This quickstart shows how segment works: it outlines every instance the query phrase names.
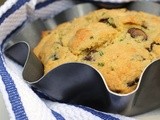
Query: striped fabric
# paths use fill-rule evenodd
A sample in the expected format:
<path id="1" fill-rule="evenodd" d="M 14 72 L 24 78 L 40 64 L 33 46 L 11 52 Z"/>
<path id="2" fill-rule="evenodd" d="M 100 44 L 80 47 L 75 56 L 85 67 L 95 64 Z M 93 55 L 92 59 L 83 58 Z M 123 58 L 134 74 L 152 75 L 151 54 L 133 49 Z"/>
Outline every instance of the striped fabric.
<path id="1" fill-rule="evenodd" d="M 12 61 L 5 57 L 2 50 L 4 41 L 20 26 L 24 24 L 26 21 L 33 20 L 39 18 L 45 18 L 51 15 L 53 16 L 70 7 L 74 5 L 70 0 L 7 0 L 0 8 L 0 42 L 1 46 L 0 55 L 0 91 L 2 92 L 6 105 L 11 120 L 68 120 L 102 120 L 129 120 L 132 118 L 125 117 L 123 116 L 104 113 L 85 107 L 81 106 L 75 106 L 64 104 L 53 102 L 40 97 L 31 89 L 27 83 L 25 83 L 21 75 L 23 68 Z M 111 2 L 121 2 L 123 1 L 117 0 L 108 0 Z M 106 0 L 100 0 L 103 1 L 108 1 Z M 125 2 L 128 0 L 124 0 Z"/>

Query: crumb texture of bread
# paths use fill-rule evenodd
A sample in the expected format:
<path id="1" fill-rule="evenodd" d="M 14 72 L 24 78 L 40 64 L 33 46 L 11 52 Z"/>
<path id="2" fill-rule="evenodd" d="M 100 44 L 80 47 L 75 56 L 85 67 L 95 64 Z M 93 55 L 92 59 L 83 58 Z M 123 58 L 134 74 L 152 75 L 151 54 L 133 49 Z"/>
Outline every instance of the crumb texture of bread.
<path id="1" fill-rule="evenodd" d="M 134 11 L 130 11 L 126 9 L 101 9 L 91 12 L 84 16 L 80 17 L 68 22 L 58 25 L 54 30 L 48 31 L 44 31 L 42 34 L 42 38 L 38 45 L 34 48 L 34 52 L 44 65 L 45 74 L 56 67 L 64 63 L 71 62 L 80 62 L 88 64 L 96 68 L 103 76 L 107 85 L 111 91 L 121 94 L 126 94 L 131 92 L 135 90 L 139 81 L 139 77 L 147 65 L 151 63 L 154 60 L 160 58 L 160 17 L 147 13 Z"/>

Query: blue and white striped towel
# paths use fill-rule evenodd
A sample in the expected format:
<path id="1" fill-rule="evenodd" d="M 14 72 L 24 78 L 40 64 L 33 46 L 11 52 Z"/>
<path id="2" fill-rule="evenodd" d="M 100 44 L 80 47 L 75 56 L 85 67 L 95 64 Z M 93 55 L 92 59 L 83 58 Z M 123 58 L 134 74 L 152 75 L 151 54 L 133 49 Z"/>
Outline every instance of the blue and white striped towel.
<path id="1" fill-rule="evenodd" d="M 20 26 L 25 22 L 30 19 L 44 18 L 51 15 L 53 16 L 57 14 L 63 10 L 73 6 L 73 3 L 68 0 L 56 0 L 58 1 L 52 0 L 7 0 L 0 8 L 0 43 L 1 47 L 0 54 L 0 93 L 1 91 L 11 120 L 65 120 L 63 119 L 70 120 L 101 120 L 99 119 L 106 120 L 119 120 L 117 119 L 125 120 L 129 120 L 132 118 L 125 117 L 120 115 L 116 115 L 104 113 L 85 107 L 78 107 L 70 105 L 49 101 L 41 98 L 36 94 L 32 90 L 24 81 L 21 75 L 23 68 L 10 60 L 3 55 L 2 51 L 3 43 L 8 36 L 19 26 Z M 118 0 L 107 0 L 113 2 Z M 125 2 L 127 1 L 129 0 L 125 0 Z M 120 0 L 117 1 L 120 2 Z M 106 0 L 101 0 L 104 1 Z"/>

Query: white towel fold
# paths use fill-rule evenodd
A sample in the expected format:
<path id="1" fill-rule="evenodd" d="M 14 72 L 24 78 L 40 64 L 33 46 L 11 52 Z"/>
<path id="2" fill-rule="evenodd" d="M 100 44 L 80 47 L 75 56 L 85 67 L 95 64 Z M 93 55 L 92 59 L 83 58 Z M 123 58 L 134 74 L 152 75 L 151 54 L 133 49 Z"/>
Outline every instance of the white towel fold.
<path id="1" fill-rule="evenodd" d="M 2 49 L 0 52 L 1 57 L 0 58 L 0 91 L 2 92 L 6 105 L 11 120 L 65 120 L 63 119 L 70 120 L 98 120 L 102 119 L 106 120 L 111 119 L 115 120 L 119 119 L 124 120 L 129 120 L 132 118 L 107 113 L 103 113 L 86 107 L 78 107 L 70 105 L 54 102 L 40 98 L 37 94 L 35 94 L 27 83 L 23 81 L 22 74 L 22 70 L 23 68 L 4 56 Z M 53 16 L 66 9 L 74 5 L 70 0 L 56 0 L 58 1 L 52 0 L 7 0 L 0 8 L 0 41 L 1 47 L 6 38 L 19 26 L 20 26 L 29 19 L 33 19 L 42 18 L 52 15 Z M 130 0 L 102 0 L 100 1 L 120 2 L 124 1 L 126 2 Z"/>

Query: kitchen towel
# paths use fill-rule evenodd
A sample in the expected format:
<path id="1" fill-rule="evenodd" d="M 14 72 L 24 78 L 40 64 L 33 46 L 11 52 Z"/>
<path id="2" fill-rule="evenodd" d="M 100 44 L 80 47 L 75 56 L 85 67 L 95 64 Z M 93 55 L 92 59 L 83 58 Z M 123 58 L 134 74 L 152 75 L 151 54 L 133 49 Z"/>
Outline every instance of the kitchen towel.
<path id="1" fill-rule="evenodd" d="M 72 7 L 76 3 L 70 0 L 7 0 L 4 4 L 0 6 L 0 43 L 1 47 L 0 54 L 0 91 L 2 94 L 11 120 L 68 120 L 129 120 L 133 118 L 131 118 L 115 114 L 106 113 L 102 112 L 86 107 L 82 106 L 80 107 L 72 105 L 64 104 L 56 102 L 53 102 L 42 97 L 36 94 L 27 83 L 23 80 L 22 76 L 22 72 L 23 68 L 6 57 L 3 53 L 3 44 L 6 40 L 12 33 L 26 22 L 35 20 L 39 18 L 46 18 L 49 16 L 53 16 L 68 8 Z M 101 2 L 127 2 L 130 0 L 99 0 Z"/>

